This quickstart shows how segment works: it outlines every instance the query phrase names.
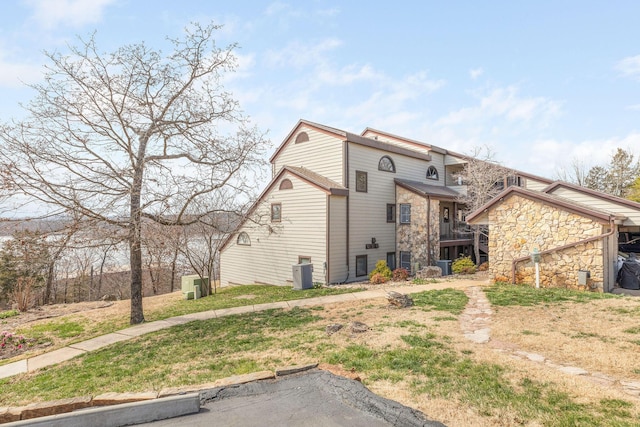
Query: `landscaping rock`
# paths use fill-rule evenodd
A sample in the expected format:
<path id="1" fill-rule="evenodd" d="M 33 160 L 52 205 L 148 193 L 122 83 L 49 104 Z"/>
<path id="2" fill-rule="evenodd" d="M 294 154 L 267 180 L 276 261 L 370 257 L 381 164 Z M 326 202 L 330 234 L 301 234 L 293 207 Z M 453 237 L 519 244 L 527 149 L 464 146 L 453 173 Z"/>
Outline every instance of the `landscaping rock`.
<path id="1" fill-rule="evenodd" d="M 71 412 L 79 409 L 86 408 L 91 406 L 92 398 L 91 396 L 84 396 L 67 399 L 52 401 L 35 403 L 25 406 L 22 411 L 22 420 L 23 420 Z"/>
<path id="2" fill-rule="evenodd" d="M 355 321 L 350 323 L 350 331 L 353 333 L 362 333 L 366 332 L 370 329 L 369 326 L 361 322 Z"/>
<path id="3" fill-rule="evenodd" d="M 326 333 L 329 335 L 331 335 L 335 333 L 343 328 L 343 325 L 341 324 L 331 324 L 326 327 Z"/>
<path id="4" fill-rule="evenodd" d="M 20 421 L 23 407 L 0 407 L 0 424 L 2 424 L 11 422 Z"/>
<path id="5" fill-rule="evenodd" d="M 399 308 L 403 308 L 410 307 L 414 305 L 414 303 L 411 297 L 407 295 L 392 291 L 387 292 L 387 298 L 390 304 L 391 305 Z"/>
<path id="6" fill-rule="evenodd" d="M 143 401 L 154 399 L 159 395 L 155 392 L 127 393 L 122 393 L 108 392 L 94 397 L 92 401 L 92 406 L 101 406 L 119 404 Z"/>
<path id="7" fill-rule="evenodd" d="M 436 266 L 427 266 L 416 272 L 416 278 L 423 279 L 442 277 L 442 270 L 440 267 Z"/>
<path id="8" fill-rule="evenodd" d="M 295 365 L 276 369 L 276 376 L 282 376 L 289 375 L 305 371 L 316 368 L 318 366 L 318 363 L 303 365 Z"/>

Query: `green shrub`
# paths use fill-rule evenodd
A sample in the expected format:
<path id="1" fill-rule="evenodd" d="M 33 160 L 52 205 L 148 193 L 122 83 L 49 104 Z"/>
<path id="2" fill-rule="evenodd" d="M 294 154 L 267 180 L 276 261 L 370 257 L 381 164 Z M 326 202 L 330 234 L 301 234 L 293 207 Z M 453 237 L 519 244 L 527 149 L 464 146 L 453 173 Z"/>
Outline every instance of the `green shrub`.
<path id="1" fill-rule="evenodd" d="M 393 280 L 398 281 L 403 281 L 407 279 L 409 275 L 409 272 L 404 268 L 398 268 L 394 270 L 393 271 Z"/>
<path id="2" fill-rule="evenodd" d="M 476 267 L 471 258 L 467 256 L 468 257 L 461 257 L 455 260 L 452 264 L 452 269 L 455 274 L 474 274 L 476 271 Z"/>
<path id="3" fill-rule="evenodd" d="M 375 268 L 369 275 L 370 282 L 374 275 L 379 274 L 388 280 L 392 278 L 392 272 L 389 268 L 385 260 L 378 260 Z"/>
<path id="4" fill-rule="evenodd" d="M 3 319 L 16 316 L 20 315 L 18 310 L 9 310 L 7 311 L 0 311 L 0 319 Z"/>

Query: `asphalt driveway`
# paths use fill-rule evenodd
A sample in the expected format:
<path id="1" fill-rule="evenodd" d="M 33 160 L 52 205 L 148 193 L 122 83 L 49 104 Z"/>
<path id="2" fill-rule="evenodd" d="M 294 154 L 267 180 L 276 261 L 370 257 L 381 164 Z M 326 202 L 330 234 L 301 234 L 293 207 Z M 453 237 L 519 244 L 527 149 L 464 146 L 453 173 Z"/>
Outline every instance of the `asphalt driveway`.
<path id="1" fill-rule="evenodd" d="M 219 426 L 235 426 L 328 427 L 347 426 L 352 427 L 425 426 L 445 426 L 438 422 L 428 420 L 423 413 L 394 401 L 377 396 L 357 381 L 334 375 L 326 371 L 316 369 L 280 378 L 218 388 L 201 393 L 201 408 L 199 413 L 141 425 L 145 426 L 166 427 L 178 425 L 182 427 Z"/>

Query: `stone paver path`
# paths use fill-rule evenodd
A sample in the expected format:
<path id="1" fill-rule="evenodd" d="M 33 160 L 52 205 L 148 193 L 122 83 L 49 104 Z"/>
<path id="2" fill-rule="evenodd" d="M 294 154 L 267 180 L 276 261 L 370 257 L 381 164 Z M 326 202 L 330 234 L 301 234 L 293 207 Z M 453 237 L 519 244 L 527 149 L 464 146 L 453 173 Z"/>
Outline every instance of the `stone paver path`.
<path id="1" fill-rule="evenodd" d="M 464 290 L 469 299 L 466 308 L 459 318 L 462 331 L 467 339 L 478 344 L 489 344 L 495 351 L 509 354 L 513 357 L 545 365 L 551 368 L 570 375 L 580 376 L 589 381 L 603 386 L 622 390 L 625 394 L 640 398 L 640 381 L 624 379 L 619 379 L 597 372 L 590 372 L 582 368 L 556 363 L 539 354 L 522 351 L 511 344 L 491 341 L 490 334 L 490 327 L 492 311 L 491 306 L 480 286 L 470 286 Z"/>

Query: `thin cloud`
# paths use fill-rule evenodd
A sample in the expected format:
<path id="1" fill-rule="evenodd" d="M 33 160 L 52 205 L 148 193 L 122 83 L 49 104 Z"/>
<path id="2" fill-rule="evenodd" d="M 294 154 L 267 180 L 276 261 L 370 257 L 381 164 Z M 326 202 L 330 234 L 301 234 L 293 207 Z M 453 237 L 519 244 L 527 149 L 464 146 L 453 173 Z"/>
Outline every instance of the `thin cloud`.
<path id="1" fill-rule="evenodd" d="M 12 59 L 0 48 L 0 87 L 11 88 L 20 88 L 27 84 L 34 83 L 43 78 L 43 70 L 41 65 L 34 65 Z"/>
<path id="2" fill-rule="evenodd" d="M 505 118 L 510 121 L 514 121 L 529 122 L 536 118 L 552 118 L 557 117 L 560 113 L 560 103 L 543 97 L 524 98 L 519 96 L 517 87 L 512 86 L 504 88 L 497 88 L 481 96 L 479 105 L 474 107 L 466 107 L 450 113 L 438 120 L 437 125 L 444 126 L 448 126 L 480 121 L 497 118 Z"/>
<path id="3" fill-rule="evenodd" d="M 627 57 L 618 62 L 615 67 L 623 76 L 638 79 L 640 79 L 640 55 L 636 55 L 638 56 Z"/>
<path id="4" fill-rule="evenodd" d="M 26 4 L 33 9 L 32 18 L 42 26 L 47 29 L 51 29 L 59 26 L 78 27 L 99 22 L 102 18 L 103 14 L 105 8 L 118 0 L 93 0 L 89 1 L 83 0 L 26 0 Z"/>
<path id="5" fill-rule="evenodd" d="M 473 80 L 475 80 L 483 74 L 484 72 L 483 68 L 476 68 L 474 69 L 470 69 L 469 72 L 470 78 Z"/>
<path id="6" fill-rule="evenodd" d="M 335 49 L 342 45 L 342 41 L 336 38 L 326 38 L 314 44 L 306 44 L 298 42 L 290 43 L 282 49 L 276 50 L 271 50 L 266 53 L 266 64 L 272 67 L 291 67 L 302 68 L 311 65 L 321 63 L 323 57 L 326 53 Z"/>

